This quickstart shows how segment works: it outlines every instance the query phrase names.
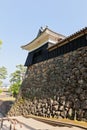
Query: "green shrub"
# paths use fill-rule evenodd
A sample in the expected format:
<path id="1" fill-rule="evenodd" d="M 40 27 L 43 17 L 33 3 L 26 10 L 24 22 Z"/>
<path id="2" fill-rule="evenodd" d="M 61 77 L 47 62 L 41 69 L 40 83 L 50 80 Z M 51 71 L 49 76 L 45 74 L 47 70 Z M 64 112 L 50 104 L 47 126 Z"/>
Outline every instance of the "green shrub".
<path id="1" fill-rule="evenodd" d="M 0 90 L 0 94 L 3 92 L 1 88 Z"/>

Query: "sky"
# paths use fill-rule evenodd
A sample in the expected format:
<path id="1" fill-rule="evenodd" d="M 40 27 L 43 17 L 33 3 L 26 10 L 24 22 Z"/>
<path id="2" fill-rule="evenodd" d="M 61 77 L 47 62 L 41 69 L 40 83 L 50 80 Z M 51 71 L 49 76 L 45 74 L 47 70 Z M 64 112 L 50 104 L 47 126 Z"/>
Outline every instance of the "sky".
<path id="1" fill-rule="evenodd" d="M 0 50 L 0 67 L 5 66 L 7 69 L 9 75 L 15 71 L 16 69 L 16 65 L 22 64 L 24 65 L 28 52 L 28 51 L 21 49 L 21 46 L 26 44 L 33 40 L 36 36 L 41 26 L 43 27 L 47 25 L 50 29 L 63 35 L 68 36 L 83 28 L 87 26 L 87 0 L 0 0 L 0 40 L 4 41 L 3 42 L 2 48 Z"/>

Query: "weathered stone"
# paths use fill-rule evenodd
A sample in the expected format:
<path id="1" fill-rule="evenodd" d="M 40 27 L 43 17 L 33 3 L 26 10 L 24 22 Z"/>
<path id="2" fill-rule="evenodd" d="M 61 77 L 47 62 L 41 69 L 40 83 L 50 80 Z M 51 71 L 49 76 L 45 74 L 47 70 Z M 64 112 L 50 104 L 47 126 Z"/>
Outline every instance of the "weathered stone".
<path id="1" fill-rule="evenodd" d="M 60 104 L 65 105 L 65 101 L 64 100 L 60 100 Z"/>
<path id="2" fill-rule="evenodd" d="M 71 118 L 72 117 L 73 111 L 73 109 L 71 107 L 68 112 L 68 114 Z"/>
<path id="3" fill-rule="evenodd" d="M 83 89 L 81 88 L 77 88 L 76 91 L 77 94 L 80 94 L 81 93 Z M 82 85 L 81 81 L 80 82 Z"/>
<path id="4" fill-rule="evenodd" d="M 60 97 L 60 101 L 59 99 L 60 104 L 65 105 L 65 102 L 66 98 L 67 97 L 64 96 Z"/>
<path id="5" fill-rule="evenodd" d="M 43 102 L 44 104 L 47 103 L 47 99 L 43 99 Z"/>
<path id="6" fill-rule="evenodd" d="M 84 117 L 86 122 L 87 122 L 87 111 L 86 111 L 83 116 Z"/>
<path id="7" fill-rule="evenodd" d="M 35 104 L 37 104 L 37 100 L 35 98 L 33 102 Z"/>
<path id="8" fill-rule="evenodd" d="M 79 85 L 80 84 L 83 84 L 84 81 L 81 79 L 82 80 L 78 80 Z"/>
<path id="9" fill-rule="evenodd" d="M 59 106 L 57 105 L 56 105 L 52 106 L 53 111 L 54 110 L 57 111 Z"/>
<path id="10" fill-rule="evenodd" d="M 87 111 L 87 100 L 84 100 L 81 105 L 82 109 L 86 109 Z"/>
<path id="11" fill-rule="evenodd" d="M 60 111 L 56 111 L 55 113 L 57 117 L 57 119 L 60 115 Z"/>
<path id="12" fill-rule="evenodd" d="M 52 105 L 53 103 L 53 99 L 49 98 L 48 100 L 48 104 Z"/>
<path id="13" fill-rule="evenodd" d="M 77 98 L 76 101 L 74 103 L 74 108 L 77 110 L 79 110 L 81 106 L 81 104 L 79 100 Z"/>
<path id="14" fill-rule="evenodd" d="M 48 108 L 48 105 L 49 104 L 45 103 L 45 108 Z"/>
<path id="15" fill-rule="evenodd" d="M 46 117 L 55 117 L 60 118 L 60 117 L 64 118 L 64 117 L 72 119 L 74 118 L 80 120 L 86 120 L 86 116 L 84 115 L 87 115 L 86 110 L 87 112 L 87 47 L 83 47 L 75 51 L 68 53 L 64 55 L 49 59 L 49 60 L 35 64 L 29 67 L 27 75 L 23 82 L 17 99 L 11 109 L 9 113 L 9 114 L 14 115 L 29 114 L 33 113 L 34 115 L 38 115 Z"/>
<path id="16" fill-rule="evenodd" d="M 59 104 L 55 99 L 53 102 L 53 105 L 58 105 Z"/>
<path id="17" fill-rule="evenodd" d="M 79 97 L 81 101 L 85 100 L 85 94 L 83 93 L 82 92 L 79 96 Z"/>
<path id="18" fill-rule="evenodd" d="M 72 107 L 72 102 L 71 101 L 67 101 L 65 104 L 66 107 L 68 108 Z"/>
<path id="19" fill-rule="evenodd" d="M 61 112 L 60 113 L 61 117 L 64 118 L 65 118 L 65 112 L 63 111 Z"/>
<path id="20" fill-rule="evenodd" d="M 37 109 L 41 108 L 41 103 L 38 103 L 36 107 L 37 107 Z"/>
<path id="21" fill-rule="evenodd" d="M 61 111 L 65 110 L 64 109 L 64 106 L 60 106 L 59 109 Z"/>
<path id="22" fill-rule="evenodd" d="M 42 111 L 44 113 L 47 111 L 43 106 Z"/>

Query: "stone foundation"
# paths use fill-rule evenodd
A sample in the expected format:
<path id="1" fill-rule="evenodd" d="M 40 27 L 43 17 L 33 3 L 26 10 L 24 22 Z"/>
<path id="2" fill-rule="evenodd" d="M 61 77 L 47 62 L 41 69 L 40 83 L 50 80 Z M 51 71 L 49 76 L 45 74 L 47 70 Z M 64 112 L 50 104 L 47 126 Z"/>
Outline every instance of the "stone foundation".
<path id="1" fill-rule="evenodd" d="M 36 64 L 29 67 L 28 72 L 25 79 L 22 84 L 17 100 L 11 109 L 9 113 L 11 115 L 19 115 L 24 114 L 22 115 L 32 114 L 40 116 L 48 117 L 65 118 L 81 120 L 87 120 L 87 47 L 84 47 L 77 50 L 55 58 Z"/>

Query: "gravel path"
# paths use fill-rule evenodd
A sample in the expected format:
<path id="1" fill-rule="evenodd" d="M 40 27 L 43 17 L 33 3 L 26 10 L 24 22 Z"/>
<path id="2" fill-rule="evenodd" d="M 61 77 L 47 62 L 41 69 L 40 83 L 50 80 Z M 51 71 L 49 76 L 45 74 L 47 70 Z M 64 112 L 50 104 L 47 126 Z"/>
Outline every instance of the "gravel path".
<path id="1" fill-rule="evenodd" d="M 16 130 L 61 130 L 59 129 L 64 130 L 82 130 L 82 129 L 74 127 L 68 128 L 70 127 L 55 127 L 42 122 L 37 121 L 31 118 L 25 118 L 21 116 L 17 116 L 19 117 L 13 117 L 11 118 L 15 118 L 22 123 L 22 127 L 21 128 L 20 124 L 17 123 L 16 126 Z M 4 124 L 2 129 L 0 130 L 11 130 L 9 129 L 10 123 L 11 122 L 6 121 L 4 121 Z M 13 127 L 12 125 L 12 130 L 14 130 Z"/>

